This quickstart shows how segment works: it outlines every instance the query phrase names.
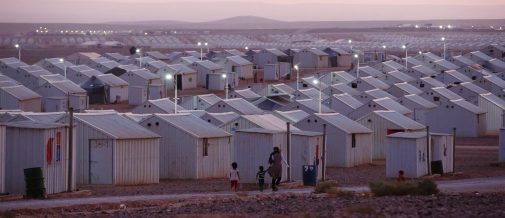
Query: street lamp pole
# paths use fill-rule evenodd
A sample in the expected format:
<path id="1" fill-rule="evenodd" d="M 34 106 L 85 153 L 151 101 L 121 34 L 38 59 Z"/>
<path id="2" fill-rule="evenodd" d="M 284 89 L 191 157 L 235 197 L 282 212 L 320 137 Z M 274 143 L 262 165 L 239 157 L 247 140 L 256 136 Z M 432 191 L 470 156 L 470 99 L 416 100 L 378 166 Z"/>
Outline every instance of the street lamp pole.
<path id="1" fill-rule="evenodd" d="M 175 77 L 179 74 L 177 72 L 173 74 L 175 75 L 168 74 L 165 76 L 166 80 L 172 80 L 173 78 L 174 84 L 174 114 L 177 114 L 178 99 L 177 92 L 177 77 Z M 165 96 L 168 98 L 168 95 Z"/>
<path id="2" fill-rule="evenodd" d="M 65 60 L 62 58 L 61 57 L 59 61 L 63 64 L 64 68 L 64 77 L 66 81 L 67 79 L 67 67 L 65 63 Z"/>
<path id="3" fill-rule="evenodd" d="M 446 59 L 446 46 L 445 37 L 442 37 L 441 40 L 443 43 L 443 58 Z"/>
<path id="4" fill-rule="evenodd" d="M 386 45 L 383 45 L 382 47 L 384 51 L 384 61 L 386 61 L 387 57 L 387 52 L 386 47 L 387 49 Z"/>
<path id="5" fill-rule="evenodd" d="M 228 86 L 228 77 L 225 72 L 223 75 L 222 73 L 222 78 L 226 79 L 225 80 L 225 99 L 228 100 L 228 90 L 229 92 L 228 88 L 229 84 Z"/>
<path id="6" fill-rule="evenodd" d="M 204 43 L 207 49 L 207 53 L 209 53 L 209 47 L 207 42 Z"/>
<path id="7" fill-rule="evenodd" d="M 348 42 L 350 45 L 350 49 L 352 52 L 353 47 L 352 46 L 352 40 L 350 39 L 349 38 Z"/>
<path id="8" fill-rule="evenodd" d="M 354 54 L 354 58 L 358 59 L 357 60 L 356 74 L 356 78 L 361 78 L 359 77 L 359 73 L 360 63 L 359 56 L 358 54 Z"/>
<path id="9" fill-rule="evenodd" d="M 15 44 L 15 48 L 19 49 L 18 50 L 18 60 L 21 61 L 21 46 L 19 44 Z"/>
<path id="10" fill-rule="evenodd" d="M 296 90 L 299 90 L 299 69 L 298 65 L 295 65 L 294 67 L 297 73 L 296 79 L 297 77 L 296 82 Z"/>
<path id="11" fill-rule="evenodd" d="M 319 98 L 318 111 L 320 115 L 322 112 L 322 84 L 321 79 L 326 76 L 331 75 L 331 73 L 327 73 L 329 74 L 325 74 L 316 79 L 312 80 L 313 84 L 318 85 L 319 93 Z"/>
<path id="12" fill-rule="evenodd" d="M 139 68 L 142 68 L 142 59 L 141 50 L 140 49 L 136 49 L 136 52 L 139 56 Z"/>
<path id="13" fill-rule="evenodd" d="M 408 50 L 407 45 L 409 44 L 402 45 L 402 48 L 405 49 L 405 68 L 408 69 L 408 61 L 407 63 L 408 55 Z"/>
<path id="14" fill-rule="evenodd" d="M 200 48 L 200 59 L 202 62 L 203 58 L 203 51 L 202 44 L 203 43 L 199 42 L 197 44 Z"/>

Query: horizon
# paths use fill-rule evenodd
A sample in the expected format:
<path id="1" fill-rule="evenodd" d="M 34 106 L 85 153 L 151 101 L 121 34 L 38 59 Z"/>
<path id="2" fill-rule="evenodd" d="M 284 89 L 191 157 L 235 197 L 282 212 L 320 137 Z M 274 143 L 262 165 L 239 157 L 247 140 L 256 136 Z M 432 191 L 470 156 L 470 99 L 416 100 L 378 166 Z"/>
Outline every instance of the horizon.
<path id="1" fill-rule="evenodd" d="M 433 0 L 404 2 L 397 0 L 387 0 L 381 1 L 361 0 L 350 3 L 340 0 L 335 1 L 321 0 L 310 2 L 298 0 L 282 0 L 278 2 L 270 2 L 263 0 L 254 3 L 249 0 L 228 1 L 224 0 L 217 1 L 211 0 L 207 1 L 149 0 L 139 2 L 135 0 L 40 0 L 36 1 L 24 0 L 3 2 L 4 7 L 0 8 L 0 20 L 4 23 L 99 23 L 162 21 L 172 21 L 198 23 L 216 21 L 236 17 L 259 17 L 286 22 L 319 21 L 391 21 L 450 20 L 470 20 L 504 19 L 505 3 L 495 0 L 483 0 L 477 4 L 467 0 L 460 1 L 448 0 L 442 2 Z M 138 14 L 134 19 L 132 14 Z M 26 5 L 32 5 L 28 9 Z M 205 7 L 200 6 L 205 3 Z"/>

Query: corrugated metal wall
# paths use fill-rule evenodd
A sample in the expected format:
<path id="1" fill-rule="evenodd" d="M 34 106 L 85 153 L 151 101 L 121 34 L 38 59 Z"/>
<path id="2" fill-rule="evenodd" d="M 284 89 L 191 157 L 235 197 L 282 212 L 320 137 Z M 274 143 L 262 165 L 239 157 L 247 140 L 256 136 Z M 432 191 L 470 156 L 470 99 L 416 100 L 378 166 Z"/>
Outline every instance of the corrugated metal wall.
<path id="1" fill-rule="evenodd" d="M 500 130 L 499 141 L 499 160 L 500 162 L 505 161 L 505 129 L 501 128 Z"/>
<path id="2" fill-rule="evenodd" d="M 487 111 L 485 115 L 486 123 L 486 129 L 485 134 L 488 135 L 495 135 L 495 136 L 499 134 L 499 130 L 502 126 L 503 114 L 503 110 L 499 107 L 493 103 L 480 96 L 478 96 L 478 106 Z"/>
<path id="3" fill-rule="evenodd" d="M 319 145 L 317 157 L 319 157 L 318 178 L 321 178 L 322 174 L 321 158 L 322 156 L 322 136 L 312 136 L 298 135 L 294 134 L 290 137 L 292 138 L 290 150 L 291 155 L 290 157 L 291 161 L 290 167 L 291 175 L 291 179 L 295 181 L 303 180 L 303 165 L 316 165 L 316 146 Z"/>
<path id="4" fill-rule="evenodd" d="M 372 142 L 373 146 L 372 151 L 372 159 L 385 159 L 385 146 L 387 134 L 387 129 L 402 129 L 402 128 L 386 120 L 379 116 L 374 113 L 370 113 L 370 114 L 364 117 L 357 121 L 359 123 L 373 131 L 372 136 Z"/>
<path id="5" fill-rule="evenodd" d="M 361 134 L 355 134 L 356 145 L 353 149 L 352 144 L 352 134 L 346 134 L 345 139 L 346 143 L 346 147 L 345 151 L 346 155 L 344 167 L 350 167 L 357 166 L 363 164 L 371 163 L 372 161 L 372 133 L 363 133 Z"/>
<path id="6" fill-rule="evenodd" d="M 6 178 L 10 178 L 6 182 L 6 191 L 10 193 L 18 193 L 23 194 L 25 190 L 24 173 L 24 168 L 38 167 L 42 167 L 45 179 L 46 192 L 49 194 L 66 191 L 68 182 L 68 158 L 67 151 L 68 141 L 67 136 L 68 132 L 66 127 L 62 127 L 49 129 L 36 129 L 16 128 L 8 127 L 6 132 L 7 136 L 7 147 L 6 152 L 7 156 L 6 163 Z M 51 162 L 47 158 L 47 146 L 49 138 L 53 138 L 51 158 Z M 59 141 L 57 134 L 62 135 Z"/>
<path id="7" fill-rule="evenodd" d="M 208 149 L 208 156 L 203 156 L 203 139 L 198 140 L 197 150 L 196 154 L 197 160 L 197 179 L 218 178 L 228 178 L 229 170 L 231 166 L 230 153 L 231 142 L 230 137 L 222 137 L 220 138 L 211 138 L 207 139 L 209 144 Z"/>
<path id="8" fill-rule="evenodd" d="M 238 169 L 240 171 L 241 183 L 256 183 L 255 177 L 260 165 L 264 166 L 265 170 L 269 167 L 268 160 L 270 154 L 275 146 L 280 146 L 283 155 L 286 159 L 287 154 L 286 151 L 286 134 L 284 133 L 265 134 L 261 133 L 236 132 L 234 137 L 235 155 L 237 159 Z M 285 180 L 287 175 L 286 166 L 283 165 L 283 180 Z M 271 178 L 267 174 L 264 182 L 269 182 Z"/>
<path id="9" fill-rule="evenodd" d="M 19 103 L 19 109 L 21 109 L 23 111 L 40 112 L 41 112 L 42 103 L 41 102 L 41 98 L 34 98 L 36 99 L 32 99 L 21 101 Z"/>
<path id="10" fill-rule="evenodd" d="M 398 170 L 403 170 L 406 177 L 417 178 L 427 174 L 427 168 L 426 143 L 426 137 L 417 139 L 407 138 L 387 138 L 386 155 L 386 177 L 398 177 Z"/>
<path id="11" fill-rule="evenodd" d="M 1 125 L 0 126 L 0 193 L 5 193 L 5 183 L 6 177 L 5 173 L 6 155 L 6 130 L 5 126 Z"/>
<path id="12" fill-rule="evenodd" d="M 76 126 L 74 134 L 76 138 L 75 148 L 76 154 L 76 180 L 77 184 L 89 184 L 90 180 L 89 176 L 90 174 L 89 170 L 90 166 L 89 159 L 90 153 L 89 149 L 91 144 L 89 144 L 91 139 L 113 139 L 109 136 L 104 134 L 96 129 L 91 127 L 76 119 L 75 119 L 74 123 Z"/>
<path id="13" fill-rule="evenodd" d="M 159 152 L 159 174 L 160 178 L 197 179 L 197 160 L 196 155 L 197 151 L 198 139 L 195 137 L 179 129 L 156 117 L 152 117 L 140 123 L 145 128 L 161 136 Z M 154 124 L 158 122 L 158 126 Z"/>
<path id="14" fill-rule="evenodd" d="M 113 150 L 114 155 L 113 156 L 114 160 L 113 165 L 114 172 L 113 181 L 114 185 L 133 185 L 144 184 L 159 183 L 159 150 L 160 138 L 149 138 L 147 139 L 132 139 L 116 140 Z"/>
<path id="15" fill-rule="evenodd" d="M 454 155 L 453 146 L 453 137 L 449 135 L 430 135 L 431 137 L 431 154 L 430 161 L 434 161 L 441 160 L 443 165 L 443 169 L 444 173 L 451 172 L 453 172 L 453 157 L 454 159 L 453 153 Z"/>

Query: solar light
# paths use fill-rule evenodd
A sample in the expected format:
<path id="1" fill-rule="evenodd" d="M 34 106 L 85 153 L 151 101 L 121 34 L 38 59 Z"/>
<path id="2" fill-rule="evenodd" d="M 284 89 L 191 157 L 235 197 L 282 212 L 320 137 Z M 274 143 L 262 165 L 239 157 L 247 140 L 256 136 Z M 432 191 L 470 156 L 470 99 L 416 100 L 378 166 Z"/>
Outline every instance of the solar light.
<path id="1" fill-rule="evenodd" d="M 314 85 L 315 83 L 316 85 L 319 84 L 319 80 L 315 79 L 312 81 Z"/>
<path id="2" fill-rule="evenodd" d="M 164 77 L 168 80 L 174 79 L 172 78 L 174 77 L 170 74 L 168 74 Z"/>
<path id="3" fill-rule="evenodd" d="M 227 78 L 227 75 L 226 74 L 222 74 L 222 78 Z"/>

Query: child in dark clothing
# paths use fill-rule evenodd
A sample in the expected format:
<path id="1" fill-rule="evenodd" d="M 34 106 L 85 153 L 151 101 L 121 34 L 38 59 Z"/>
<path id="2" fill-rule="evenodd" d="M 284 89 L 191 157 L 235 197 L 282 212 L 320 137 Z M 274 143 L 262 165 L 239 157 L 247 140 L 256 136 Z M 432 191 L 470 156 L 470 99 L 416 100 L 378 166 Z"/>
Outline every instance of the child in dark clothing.
<path id="1" fill-rule="evenodd" d="M 264 180 L 266 171 L 265 171 L 263 166 L 259 166 L 259 170 L 256 175 L 256 179 L 258 180 L 258 183 L 260 191 L 263 192 L 264 186 Z"/>

